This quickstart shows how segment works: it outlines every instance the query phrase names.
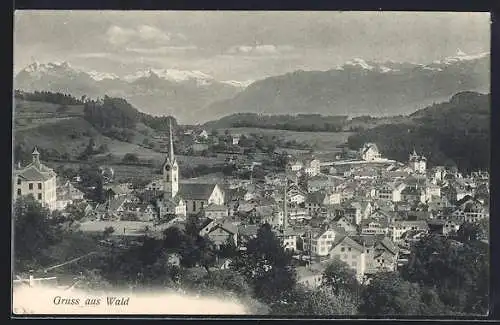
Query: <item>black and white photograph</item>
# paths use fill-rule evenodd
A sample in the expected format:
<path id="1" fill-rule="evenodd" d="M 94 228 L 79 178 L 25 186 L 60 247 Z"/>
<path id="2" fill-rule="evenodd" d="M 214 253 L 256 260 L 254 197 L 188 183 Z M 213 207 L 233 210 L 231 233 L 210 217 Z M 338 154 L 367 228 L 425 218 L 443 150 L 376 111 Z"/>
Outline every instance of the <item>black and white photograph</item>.
<path id="1" fill-rule="evenodd" d="M 21 315 L 247 315 L 259 317 L 382 318 L 472 318 L 490 313 L 490 128 L 491 116 L 490 63 L 491 15 L 486 12 L 334 11 L 178 11 L 18 10 L 14 12 L 12 120 L 12 316 Z"/>

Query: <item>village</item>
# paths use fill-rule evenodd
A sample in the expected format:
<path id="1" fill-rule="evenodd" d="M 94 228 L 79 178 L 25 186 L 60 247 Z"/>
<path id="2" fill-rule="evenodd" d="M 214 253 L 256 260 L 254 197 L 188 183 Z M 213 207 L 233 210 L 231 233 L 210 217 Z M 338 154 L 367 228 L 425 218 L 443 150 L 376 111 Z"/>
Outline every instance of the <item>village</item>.
<path id="1" fill-rule="evenodd" d="M 298 282 L 314 287 L 320 284 L 323 271 L 328 262 L 335 258 L 347 263 L 355 272 L 359 281 L 365 281 L 378 272 L 393 271 L 408 263 L 412 244 L 425 235 L 431 233 L 447 236 L 456 233 L 464 222 L 476 222 L 489 218 L 489 173 L 477 172 L 464 176 L 456 170 L 438 165 L 428 169 L 426 157 L 413 150 L 404 163 L 384 158 L 375 143 L 367 143 L 356 152 L 338 154 L 335 159 L 321 160 L 311 152 L 306 155 L 288 155 L 283 169 L 266 172 L 263 178 L 242 179 L 237 174 L 206 178 L 182 179 L 174 147 L 174 137 L 171 126 L 167 140 L 169 149 L 160 174 L 141 189 L 135 189 L 128 183 L 113 182 L 113 171 L 103 171 L 103 175 L 108 178 L 104 188 L 108 194 L 105 202 L 97 204 L 87 199 L 79 188 L 80 178 L 64 179 L 43 163 L 36 147 L 33 151 L 31 165 L 15 167 L 13 199 L 30 194 L 47 208 L 69 214 L 68 206 L 81 206 L 84 216 L 79 222 L 79 230 L 90 233 L 109 233 L 108 239 L 100 241 L 101 245 L 131 245 L 134 238 L 145 236 L 159 236 L 170 227 L 184 228 L 189 217 L 195 216 L 200 219 L 199 235 L 208 238 L 219 248 L 231 240 L 239 250 L 244 250 L 246 242 L 255 236 L 260 225 L 268 223 L 282 243 L 283 249 L 293 252 L 297 264 Z M 251 170 L 262 163 L 248 159 L 242 168 Z M 218 267 L 226 269 L 232 260 L 218 261 Z M 237 146 L 241 135 L 232 135 L 231 145 Z M 238 170 L 235 162 L 229 159 L 225 163 Z M 195 141 L 195 150 L 206 146 Z M 173 258 L 172 263 L 179 263 L 179 258 Z M 209 137 L 207 132 L 200 137 Z"/>

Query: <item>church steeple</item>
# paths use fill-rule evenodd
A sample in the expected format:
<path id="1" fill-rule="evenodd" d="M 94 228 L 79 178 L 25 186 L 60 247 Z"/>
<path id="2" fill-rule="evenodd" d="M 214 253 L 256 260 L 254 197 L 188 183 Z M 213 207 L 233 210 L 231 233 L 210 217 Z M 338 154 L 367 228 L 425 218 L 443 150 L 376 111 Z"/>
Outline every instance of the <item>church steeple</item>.
<path id="1" fill-rule="evenodd" d="M 173 162 L 175 158 L 174 156 L 173 141 L 172 131 L 172 127 L 171 118 L 169 121 L 169 156 L 171 162 Z"/>
<path id="2" fill-rule="evenodd" d="M 172 125 L 170 120 L 169 141 L 169 152 L 167 157 L 163 166 L 164 186 L 164 199 L 171 199 L 175 197 L 178 191 L 178 165 L 175 157 L 173 145 L 173 138 Z"/>

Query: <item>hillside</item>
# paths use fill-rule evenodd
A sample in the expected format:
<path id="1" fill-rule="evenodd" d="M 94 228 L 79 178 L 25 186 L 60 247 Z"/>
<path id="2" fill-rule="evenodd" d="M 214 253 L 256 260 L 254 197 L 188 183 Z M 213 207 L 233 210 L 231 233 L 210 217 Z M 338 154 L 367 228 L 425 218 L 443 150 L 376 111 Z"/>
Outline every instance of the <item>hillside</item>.
<path id="1" fill-rule="evenodd" d="M 402 115 L 400 116 L 378 117 L 368 116 L 361 116 L 350 118 L 347 116 L 331 116 L 319 114 L 276 115 L 249 113 L 236 113 L 205 123 L 203 126 L 208 129 L 248 128 L 270 129 L 277 130 L 284 130 L 302 132 L 348 132 L 361 130 L 383 124 L 405 121 L 407 117 Z"/>
<path id="2" fill-rule="evenodd" d="M 447 102 L 433 105 L 409 115 L 407 122 L 382 125 L 351 136 L 348 140 L 348 144 L 352 149 L 356 149 L 366 142 L 375 142 L 385 157 L 402 161 L 407 161 L 409 152 L 415 149 L 426 156 L 430 165 L 452 165 L 463 171 L 467 171 L 490 168 L 490 95 L 485 95 L 473 92 L 462 92 L 455 95 Z"/>
<path id="3" fill-rule="evenodd" d="M 488 92 L 490 87 L 489 82 L 489 54 L 470 56 L 460 54 L 455 57 L 449 58 L 426 65 L 419 64 L 387 62 L 383 64 L 356 59 L 330 71 L 297 71 L 283 75 L 271 77 L 255 82 L 231 99 L 214 103 L 207 108 L 213 118 L 218 118 L 231 113 L 248 112 L 270 114 L 311 114 L 360 116 L 358 115 L 386 116 L 408 114 L 437 102 L 443 101 L 461 91 L 470 91 Z"/>

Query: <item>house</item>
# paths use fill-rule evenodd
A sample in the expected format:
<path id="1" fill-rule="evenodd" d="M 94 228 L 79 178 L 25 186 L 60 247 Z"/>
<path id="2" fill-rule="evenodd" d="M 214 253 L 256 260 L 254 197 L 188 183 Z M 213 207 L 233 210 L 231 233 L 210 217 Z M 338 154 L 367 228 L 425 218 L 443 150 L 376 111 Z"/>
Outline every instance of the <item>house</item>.
<path id="1" fill-rule="evenodd" d="M 424 203 L 427 201 L 426 198 L 426 194 L 425 189 L 420 188 L 411 186 L 408 186 L 403 189 L 401 193 L 401 197 L 402 201 L 409 202 L 419 202 Z"/>
<path id="2" fill-rule="evenodd" d="M 451 216 L 462 222 L 476 222 L 484 218 L 489 218 L 489 211 L 479 200 L 475 199 L 470 196 L 466 196 L 457 202 L 457 208 L 452 212 Z"/>
<path id="3" fill-rule="evenodd" d="M 304 166 L 304 164 L 300 161 L 296 160 L 294 161 L 290 161 L 287 165 L 287 169 L 288 171 L 297 172 L 301 170 Z"/>
<path id="4" fill-rule="evenodd" d="M 12 187 L 14 189 L 13 194 L 13 201 L 22 196 L 33 195 L 34 199 L 41 203 L 45 207 L 51 210 L 55 210 L 57 207 L 57 174 L 50 168 L 40 162 L 40 154 L 35 146 L 32 156 L 32 163 L 23 168 L 19 164 L 13 173 L 13 179 L 14 183 Z"/>
<path id="5" fill-rule="evenodd" d="M 446 175 L 446 171 L 445 167 L 441 166 L 434 166 L 430 171 L 430 178 L 432 183 L 435 184 L 439 184 L 444 181 L 444 179 Z"/>
<path id="6" fill-rule="evenodd" d="M 289 250 L 293 252 L 298 251 L 297 246 L 299 239 L 300 241 L 301 232 L 293 229 L 286 229 L 283 231 L 282 238 L 283 244 L 282 244 L 285 250 Z"/>
<path id="7" fill-rule="evenodd" d="M 380 220 L 384 220 L 388 222 L 389 223 L 391 223 L 398 218 L 398 213 L 394 211 L 388 211 L 380 209 L 376 209 L 378 210 L 374 210 L 369 216 L 370 219 Z"/>
<path id="8" fill-rule="evenodd" d="M 215 219 L 221 219 L 225 218 L 229 216 L 229 209 L 227 206 L 223 205 L 210 204 L 203 210 L 206 218 Z"/>
<path id="9" fill-rule="evenodd" d="M 138 199 L 130 195 L 126 195 L 128 196 L 123 196 L 113 197 L 109 199 L 104 203 L 97 205 L 94 212 L 96 217 L 103 219 L 120 219 L 125 211 L 125 203 L 136 202 Z"/>
<path id="10" fill-rule="evenodd" d="M 59 183 L 57 188 L 57 192 L 60 193 L 64 193 L 71 200 L 76 201 L 83 200 L 84 198 L 84 193 L 75 187 L 69 180 L 66 180 Z"/>
<path id="11" fill-rule="evenodd" d="M 311 256 L 327 256 L 333 244 L 336 237 L 340 235 L 345 235 L 343 229 L 331 226 L 329 229 L 319 229 L 311 231 L 309 239 L 304 242 L 304 248 L 310 252 Z"/>
<path id="12" fill-rule="evenodd" d="M 123 205 L 123 212 L 120 220 L 146 221 L 153 221 L 156 217 L 156 211 L 153 205 L 149 204 L 133 202 L 125 202 Z"/>
<path id="13" fill-rule="evenodd" d="M 357 229 L 356 225 L 350 222 L 345 217 L 341 217 L 334 223 L 336 227 L 341 228 L 343 229 L 345 233 L 349 235 L 353 235 L 357 234 Z"/>
<path id="14" fill-rule="evenodd" d="M 390 232 L 392 241 L 397 243 L 402 242 L 403 238 L 403 234 L 409 231 L 420 232 L 429 232 L 429 227 L 427 221 L 423 220 L 409 221 L 404 221 L 400 220 L 398 221 L 394 221 L 390 226 Z"/>
<path id="15" fill-rule="evenodd" d="M 351 268 L 356 272 L 356 276 L 359 282 L 364 278 L 365 273 L 367 264 L 366 261 L 366 249 L 363 245 L 349 237 L 350 236 L 342 235 L 336 238 L 331 247 L 328 254 L 331 259 L 337 259 L 344 262 Z"/>
<path id="16" fill-rule="evenodd" d="M 376 198 L 379 200 L 384 200 L 388 201 L 397 202 L 401 201 L 401 195 L 406 186 L 404 183 L 400 182 L 401 183 L 384 183 L 380 185 L 376 188 Z"/>
<path id="17" fill-rule="evenodd" d="M 306 199 L 305 206 L 309 213 L 312 214 L 316 213 L 322 209 L 322 207 L 325 212 L 324 206 L 338 204 L 340 204 L 340 192 L 333 192 L 319 191 L 312 193 L 308 194 Z"/>
<path id="18" fill-rule="evenodd" d="M 232 140 L 232 144 L 234 145 L 238 145 L 240 141 L 241 137 L 241 135 L 239 134 L 232 134 L 231 136 Z"/>
<path id="19" fill-rule="evenodd" d="M 305 174 L 309 176 L 309 177 L 313 177 L 319 174 L 320 174 L 320 170 L 321 164 L 319 160 L 317 159 L 312 159 L 306 161 L 303 167 Z"/>
<path id="20" fill-rule="evenodd" d="M 391 272 L 396 270 L 399 252 L 399 249 L 389 238 L 385 237 L 382 239 L 376 241 L 372 248 L 368 250 L 367 257 L 368 264 L 367 269 L 367 273 L 372 274 L 380 272 Z"/>
<path id="21" fill-rule="evenodd" d="M 287 192 L 287 198 L 289 203 L 300 204 L 305 202 L 307 196 L 306 195 L 297 185 L 293 184 L 289 187 L 289 188 Z"/>
<path id="22" fill-rule="evenodd" d="M 409 166 L 412 171 L 413 172 L 422 174 L 426 172 L 426 165 L 427 161 L 426 157 L 422 155 L 418 155 L 414 150 L 409 156 Z"/>
<path id="23" fill-rule="evenodd" d="M 360 156 L 362 160 L 369 161 L 380 159 L 381 156 L 378 149 L 377 145 L 373 143 L 366 143 L 360 150 Z"/>
<path id="24" fill-rule="evenodd" d="M 370 218 L 368 219 L 363 219 L 360 224 L 361 232 L 362 235 L 386 235 L 389 231 L 389 225 L 387 220 L 385 219 L 376 219 Z"/>
<path id="25" fill-rule="evenodd" d="M 208 139 L 209 135 L 209 134 L 206 130 L 202 129 L 203 130 L 199 130 L 195 132 L 195 135 L 197 139 L 206 139 L 204 140 Z"/>
<path id="26" fill-rule="evenodd" d="M 160 199 L 157 201 L 157 205 L 159 208 L 159 214 L 161 218 L 167 215 L 175 215 L 179 217 L 185 218 L 187 215 L 187 209 L 186 202 L 179 195 L 171 199 Z"/>
<path id="27" fill-rule="evenodd" d="M 232 242 L 237 246 L 238 244 L 238 227 L 230 223 L 220 223 L 216 222 L 210 229 L 206 230 L 204 236 L 207 236 L 215 245 L 218 250 L 230 241 L 234 241 Z"/>
<path id="28" fill-rule="evenodd" d="M 144 190 L 149 191 L 156 191 L 161 192 L 164 190 L 163 185 L 164 185 L 163 180 L 162 178 L 158 178 L 154 179 L 145 186 Z"/>
<path id="29" fill-rule="evenodd" d="M 301 208 L 289 208 L 287 212 L 288 216 L 288 220 L 298 222 L 302 222 L 305 220 L 311 220 L 313 215 L 309 214 L 309 213 L 307 209 Z"/>

